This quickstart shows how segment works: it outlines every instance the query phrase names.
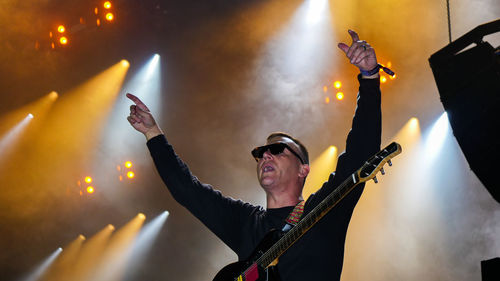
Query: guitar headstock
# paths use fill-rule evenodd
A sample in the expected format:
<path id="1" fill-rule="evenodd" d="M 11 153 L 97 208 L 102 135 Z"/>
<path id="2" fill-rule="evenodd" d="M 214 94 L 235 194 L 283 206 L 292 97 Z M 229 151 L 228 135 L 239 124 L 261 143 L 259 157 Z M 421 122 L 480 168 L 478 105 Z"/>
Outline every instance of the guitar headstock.
<path id="1" fill-rule="evenodd" d="M 359 179 L 359 182 L 365 182 L 372 179 L 377 183 L 376 174 L 380 171 L 383 176 L 385 173 L 383 167 L 387 162 L 389 166 L 392 166 L 391 159 L 400 154 L 402 150 L 400 144 L 393 142 L 387 146 L 375 155 L 365 162 L 365 164 L 357 171 L 357 175 Z"/>

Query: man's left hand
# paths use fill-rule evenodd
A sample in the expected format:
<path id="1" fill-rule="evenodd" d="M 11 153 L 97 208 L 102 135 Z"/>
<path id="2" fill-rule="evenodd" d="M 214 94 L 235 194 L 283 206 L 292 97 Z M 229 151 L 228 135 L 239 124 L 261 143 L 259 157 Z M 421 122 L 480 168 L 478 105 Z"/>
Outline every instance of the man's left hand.
<path id="1" fill-rule="evenodd" d="M 377 61 L 375 51 L 366 41 L 360 40 L 358 34 L 350 29 L 349 33 L 352 39 L 352 42 L 350 46 L 344 43 L 339 43 L 338 46 L 346 55 L 350 62 L 361 70 L 368 71 L 373 69 L 378 65 Z"/>

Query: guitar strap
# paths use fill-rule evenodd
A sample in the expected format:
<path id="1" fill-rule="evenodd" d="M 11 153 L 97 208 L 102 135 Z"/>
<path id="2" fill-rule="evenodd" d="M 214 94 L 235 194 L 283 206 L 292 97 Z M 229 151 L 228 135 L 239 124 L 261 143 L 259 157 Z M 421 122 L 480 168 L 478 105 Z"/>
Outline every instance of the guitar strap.
<path id="1" fill-rule="evenodd" d="M 283 232 L 287 232 L 288 231 L 299 222 L 302 216 L 304 208 L 305 201 L 303 200 L 296 205 L 285 221 L 286 221 L 286 223 L 282 230 Z"/>

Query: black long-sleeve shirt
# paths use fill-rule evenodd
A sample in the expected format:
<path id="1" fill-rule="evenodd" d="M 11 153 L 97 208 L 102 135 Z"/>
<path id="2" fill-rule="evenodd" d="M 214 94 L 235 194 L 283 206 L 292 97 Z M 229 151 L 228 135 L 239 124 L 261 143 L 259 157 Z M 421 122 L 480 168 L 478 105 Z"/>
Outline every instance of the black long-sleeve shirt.
<path id="1" fill-rule="evenodd" d="M 240 260 L 248 258 L 266 233 L 272 229 L 282 229 L 286 218 L 295 206 L 267 209 L 227 197 L 210 185 L 200 182 L 190 171 L 188 167 L 176 154 L 164 136 L 160 135 L 149 140 L 147 144 L 159 174 L 170 191 L 175 200 L 184 206 L 237 254 Z M 360 184 L 279 258 L 278 269 L 282 281 L 325 280 L 339 280 L 343 264 L 344 246 L 348 226 L 353 210 L 361 195 L 364 185 Z M 312 194 L 305 203 L 304 215 L 312 209 L 350 175 L 360 168 L 365 161 L 379 151 L 381 135 L 381 112 L 380 103 L 381 97 L 379 79 L 362 79 L 358 76 L 360 84 L 356 109 L 351 129 L 347 138 L 345 152 L 340 155 L 337 164 L 336 170 L 316 193 Z"/>

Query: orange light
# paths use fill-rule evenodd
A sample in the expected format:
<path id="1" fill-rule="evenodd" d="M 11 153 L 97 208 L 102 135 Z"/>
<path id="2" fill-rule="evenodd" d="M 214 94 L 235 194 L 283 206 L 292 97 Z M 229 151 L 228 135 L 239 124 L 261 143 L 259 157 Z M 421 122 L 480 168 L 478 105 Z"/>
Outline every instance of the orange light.
<path id="1" fill-rule="evenodd" d="M 131 179 L 135 177 L 135 176 L 134 172 L 130 171 L 127 173 L 127 177 Z"/>
<path id="2" fill-rule="evenodd" d="M 104 1 L 103 7 L 106 9 L 110 9 L 111 7 L 112 6 L 110 1 L 106 1 L 105 3 Z"/>
<path id="3" fill-rule="evenodd" d="M 53 36 L 53 34 L 51 30 L 49 33 L 49 37 L 52 38 Z"/>
<path id="4" fill-rule="evenodd" d="M 327 86 L 324 86 L 323 89 L 324 92 L 327 92 L 328 89 Z"/>
<path id="5" fill-rule="evenodd" d="M 111 21 L 114 19 L 114 15 L 111 13 L 107 13 L 105 17 L 106 17 L 106 20 Z"/>
<path id="6" fill-rule="evenodd" d="M 394 76 L 389 76 L 391 80 L 396 79 L 396 74 L 392 75 Z"/>
<path id="7" fill-rule="evenodd" d="M 127 60 L 123 59 L 122 61 L 121 59 L 121 65 L 124 67 L 129 67 L 129 62 Z"/>
<path id="8" fill-rule="evenodd" d="M 327 105 L 328 103 L 329 105 L 330 99 L 329 97 L 325 97 L 325 102 Z"/>
<path id="9" fill-rule="evenodd" d="M 389 61 L 388 63 L 387 61 L 387 66 L 388 68 L 392 67 L 392 63 Z"/>
<path id="10" fill-rule="evenodd" d="M 336 98 L 339 100 L 341 100 L 345 97 L 344 96 L 343 92 L 339 92 L 336 94 Z"/>
<path id="11" fill-rule="evenodd" d="M 59 25 L 57 29 L 58 32 L 60 33 L 64 33 L 66 29 L 65 28 L 63 25 Z"/>
<path id="12" fill-rule="evenodd" d="M 119 177 L 119 181 L 123 181 L 123 178 L 121 174 Z"/>
<path id="13" fill-rule="evenodd" d="M 94 192 L 94 188 L 92 186 L 88 186 L 86 190 L 88 192 L 86 193 L 92 194 Z"/>
<path id="14" fill-rule="evenodd" d="M 99 26 L 100 26 L 100 19 L 97 19 L 96 21 L 96 25 Z"/>
<path id="15" fill-rule="evenodd" d="M 62 45 L 66 45 L 68 43 L 68 39 L 67 38 L 63 36 L 63 37 L 60 38 L 59 41 Z"/>
<path id="16" fill-rule="evenodd" d="M 127 168 L 131 168 L 132 166 L 132 162 L 130 161 L 126 161 L 125 164 L 126 169 Z"/>
<path id="17" fill-rule="evenodd" d="M 116 166 L 117 171 L 121 171 L 121 166 L 119 165 Z"/>
<path id="18" fill-rule="evenodd" d="M 98 13 L 98 8 L 96 7 L 95 6 L 94 11 L 95 15 L 99 14 Z"/>
<path id="19" fill-rule="evenodd" d="M 55 45 L 52 41 L 51 46 L 52 47 L 50 48 L 55 49 Z"/>
<path id="20" fill-rule="evenodd" d="M 340 89 L 342 85 L 340 81 L 336 81 L 334 82 L 334 86 L 336 89 Z"/>
<path id="21" fill-rule="evenodd" d="M 86 183 L 91 183 L 92 182 L 92 178 L 88 176 L 86 177 L 84 178 L 86 179 L 84 179 Z"/>
<path id="22" fill-rule="evenodd" d="M 387 82 L 387 78 L 383 75 L 381 75 L 380 80 L 381 83 L 386 83 Z"/>

